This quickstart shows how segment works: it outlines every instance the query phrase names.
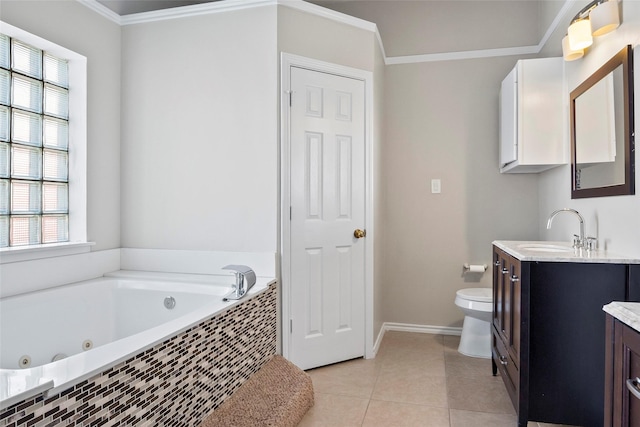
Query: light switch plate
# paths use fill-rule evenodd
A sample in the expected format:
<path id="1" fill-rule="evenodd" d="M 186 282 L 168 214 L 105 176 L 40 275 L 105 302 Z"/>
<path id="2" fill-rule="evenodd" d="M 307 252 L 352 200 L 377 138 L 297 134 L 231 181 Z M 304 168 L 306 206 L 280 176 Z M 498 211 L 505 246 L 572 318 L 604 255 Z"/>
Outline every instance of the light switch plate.
<path id="1" fill-rule="evenodd" d="M 439 179 L 432 179 L 431 182 L 431 193 L 433 194 L 437 194 L 441 193 L 441 180 Z"/>

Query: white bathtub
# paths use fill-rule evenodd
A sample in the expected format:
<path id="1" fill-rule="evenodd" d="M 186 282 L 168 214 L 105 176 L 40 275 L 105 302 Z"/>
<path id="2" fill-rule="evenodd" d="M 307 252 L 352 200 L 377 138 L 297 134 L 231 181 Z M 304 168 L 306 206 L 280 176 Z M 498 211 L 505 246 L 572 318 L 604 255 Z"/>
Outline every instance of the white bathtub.
<path id="1" fill-rule="evenodd" d="M 119 272 L 106 277 L 27 294 L 0 299 L 0 409 L 45 391 L 47 397 L 60 392 L 86 379 L 235 305 L 238 301 L 223 302 L 222 297 L 230 291 L 234 276 L 211 276 L 179 275 L 162 273 Z M 265 289 L 271 280 L 258 278 L 258 282 L 245 298 L 249 298 Z M 167 299 L 176 303 L 170 310 L 164 305 Z M 58 355 L 65 355 L 61 360 L 51 361 Z"/>

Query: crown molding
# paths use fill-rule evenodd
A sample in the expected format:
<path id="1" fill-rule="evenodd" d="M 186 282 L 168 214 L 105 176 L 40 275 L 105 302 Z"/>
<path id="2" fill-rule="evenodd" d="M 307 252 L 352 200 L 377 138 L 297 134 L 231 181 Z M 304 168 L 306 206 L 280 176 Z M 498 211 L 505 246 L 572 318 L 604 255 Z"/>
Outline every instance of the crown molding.
<path id="1" fill-rule="evenodd" d="M 122 26 L 195 16 L 253 8 L 261 6 L 276 5 L 284 6 L 365 30 L 378 32 L 376 24 L 313 4 L 300 0 L 227 0 L 172 8 L 120 16 L 96 0 L 75 0 L 110 20 Z"/>
<path id="2" fill-rule="evenodd" d="M 564 4 L 538 44 L 534 46 L 526 46 L 454 52 L 387 57 L 381 37 L 376 24 L 300 0 L 229 0 L 214 2 L 121 16 L 112 11 L 95 0 L 75 0 L 113 22 L 121 26 L 145 23 L 239 10 L 271 5 L 277 5 L 284 6 L 347 25 L 374 33 L 386 65 L 394 65 L 484 58 L 508 56 L 538 54 L 543 48 L 573 4 L 573 0 L 564 0 Z"/>
<path id="3" fill-rule="evenodd" d="M 277 4 L 277 0 L 227 0 L 215 2 L 205 3 L 153 11 L 122 16 L 122 26 L 144 23 L 156 22 L 166 20 L 184 18 L 203 15 L 248 9 Z"/>
<path id="4" fill-rule="evenodd" d="M 377 24 L 339 12 L 300 0 L 274 0 L 273 2 L 279 5 L 302 11 L 340 23 L 355 27 L 357 28 L 378 33 Z"/>
<path id="5" fill-rule="evenodd" d="M 540 52 L 539 47 L 537 44 L 536 46 L 530 46 L 503 48 L 476 50 L 470 51 L 450 52 L 430 54 L 390 57 L 385 57 L 385 63 L 388 65 L 395 65 L 446 61 L 472 59 L 488 58 L 506 56 L 535 54 Z"/>
<path id="6" fill-rule="evenodd" d="M 563 5 L 538 44 L 534 46 L 524 46 L 507 48 L 487 49 L 479 50 L 430 54 L 390 57 L 385 57 L 385 65 L 395 65 L 458 60 L 487 58 L 494 57 L 539 54 L 544 47 L 561 22 L 574 5 L 574 1 L 570 0 L 565 0 Z"/>
<path id="7" fill-rule="evenodd" d="M 376 24 L 371 22 L 313 4 L 305 1 L 297 0 L 274 0 L 274 3 L 287 7 L 311 14 L 337 22 L 374 33 L 383 57 L 386 63 L 387 58 L 382 40 Z"/>
<path id="8" fill-rule="evenodd" d="M 120 26 L 154 22 L 165 20 L 174 19 L 246 9 L 271 5 L 278 5 L 287 7 L 357 28 L 373 32 L 376 37 L 379 46 L 386 63 L 386 56 L 382 40 L 376 24 L 371 22 L 300 0 L 228 0 L 173 8 L 121 16 L 117 14 L 96 0 L 75 0 Z"/>
<path id="9" fill-rule="evenodd" d="M 119 25 L 122 25 L 122 17 L 97 1 L 98 0 L 76 0 L 76 1 L 95 12 L 109 20 Z"/>
<path id="10" fill-rule="evenodd" d="M 574 6 L 574 2 L 570 0 L 565 0 L 565 2 L 560 10 L 552 22 L 544 35 L 538 45 L 539 51 L 541 51 L 544 47 L 551 36 L 555 31 L 561 22 L 572 8 Z"/>

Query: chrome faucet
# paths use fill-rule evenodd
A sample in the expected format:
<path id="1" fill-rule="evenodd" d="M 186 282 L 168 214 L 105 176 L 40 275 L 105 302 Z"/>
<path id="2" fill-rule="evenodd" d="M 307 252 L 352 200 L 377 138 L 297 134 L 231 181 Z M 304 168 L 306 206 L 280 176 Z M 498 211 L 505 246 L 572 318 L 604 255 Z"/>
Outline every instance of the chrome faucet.
<path id="1" fill-rule="evenodd" d="M 555 211 L 550 215 L 547 224 L 547 229 L 550 229 L 554 218 L 556 215 L 562 212 L 566 212 L 575 214 L 579 220 L 580 231 L 580 236 L 574 235 L 573 244 L 573 248 L 586 248 L 585 231 L 584 219 L 581 214 L 577 211 L 573 209 L 568 208 L 564 208 Z"/>
<path id="2" fill-rule="evenodd" d="M 230 270 L 234 272 L 235 278 L 235 284 L 232 286 L 233 290 L 223 298 L 223 301 L 233 300 L 237 300 L 242 298 L 256 282 L 256 276 L 254 271 L 250 267 L 243 265 L 228 265 L 222 268 L 224 270 Z"/>

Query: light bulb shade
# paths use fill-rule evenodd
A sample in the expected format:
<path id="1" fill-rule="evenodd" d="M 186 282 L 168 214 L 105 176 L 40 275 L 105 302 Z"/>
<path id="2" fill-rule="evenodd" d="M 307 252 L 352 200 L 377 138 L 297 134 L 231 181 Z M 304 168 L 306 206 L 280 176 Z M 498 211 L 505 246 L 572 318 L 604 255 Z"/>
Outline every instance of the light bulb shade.
<path id="1" fill-rule="evenodd" d="M 593 36 L 599 36 L 615 30 L 620 24 L 620 20 L 618 8 L 618 0 L 609 0 L 611 1 L 606 1 L 600 4 L 590 12 L 590 18 Z"/>
<path id="2" fill-rule="evenodd" d="M 568 31 L 569 43 L 571 50 L 575 51 L 584 49 L 592 45 L 593 41 L 590 20 L 588 19 L 581 19 L 574 22 L 569 26 Z"/>
<path id="3" fill-rule="evenodd" d="M 565 36 L 562 41 L 563 57 L 565 61 L 571 61 L 579 59 L 584 56 L 584 50 L 580 49 L 581 50 L 572 50 L 569 44 L 569 37 Z"/>

